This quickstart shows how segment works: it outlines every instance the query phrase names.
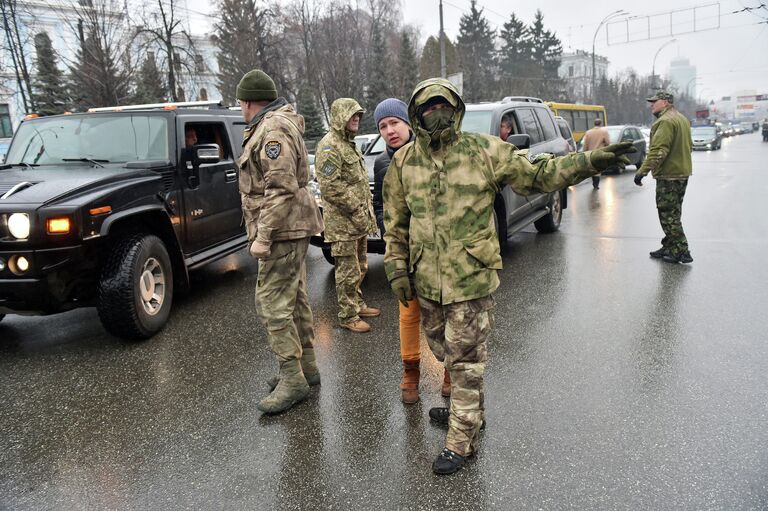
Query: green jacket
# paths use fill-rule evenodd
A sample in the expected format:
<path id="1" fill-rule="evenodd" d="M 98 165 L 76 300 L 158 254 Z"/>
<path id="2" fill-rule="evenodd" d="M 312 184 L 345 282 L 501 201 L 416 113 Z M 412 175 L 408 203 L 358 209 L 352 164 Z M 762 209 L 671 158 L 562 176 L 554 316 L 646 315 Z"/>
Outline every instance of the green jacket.
<path id="1" fill-rule="evenodd" d="M 692 162 L 691 157 L 692 143 L 690 123 L 687 118 L 673 107 L 670 106 L 661 111 L 651 128 L 650 145 L 647 156 L 637 174 L 644 176 L 651 172 L 655 179 L 683 179 L 692 175 Z"/>
<path id="2" fill-rule="evenodd" d="M 525 151 L 519 151 L 512 145 L 489 135 L 466 133 L 459 131 L 466 108 L 453 85 L 443 79 L 432 79 L 419 83 L 410 101 L 408 114 L 417 139 L 402 147 L 394 156 L 384 179 L 383 190 L 386 251 L 385 268 L 389 280 L 413 272 L 418 295 L 445 305 L 487 296 L 499 286 L 497 271 L 503 267 L 493 216 L 495 196 L 506 183 L 516 192 L 525 196 L 535 192 L 551 192 L 578 182 L 598 172 L 590 164 L 590 153 L 576 153 L 556 159 L 549 155 L 539 155 L 530 162 Z M 441 150 L 430 149 L 429 134 L 421 127 L 418 116 L 418 107 L 434 96 L 446 97 L 455 106 L 454 128 L 443 133 Z"/>
<path id="3" fill-rule="evenodd" d="M 258 239 L 267 244 L 276 241 L 305 238 L 317 234 L 323 230 L 322 218 L 312 195 L 307 186 L 309 178 L 308 154 L 303 141 L 304 119 L 289 105 L 279 101 L 267 106 L 267 111 L 252 121 L 244 133 L 243 152 L 238 161 L 240 171 L 239 186 L 246 228 L 249 240 Z"/>
<path id="4" fill-rule="evenodd" d="M 324 239 L 329 242 L 348 241 L 360 238 L 374 232 L 376 228 L 368 175 L 363 158 L 354 141 L 354 135 L 345 130 L 347 122 L 356 114 L 364 112 L 362 108 L 354 99 L 340 98 L 333 102 L 331 109 L 331 130 L 317 145 L 315 160 L 315 172 L 323 202 L 323 215 L 325 226 Z"/>

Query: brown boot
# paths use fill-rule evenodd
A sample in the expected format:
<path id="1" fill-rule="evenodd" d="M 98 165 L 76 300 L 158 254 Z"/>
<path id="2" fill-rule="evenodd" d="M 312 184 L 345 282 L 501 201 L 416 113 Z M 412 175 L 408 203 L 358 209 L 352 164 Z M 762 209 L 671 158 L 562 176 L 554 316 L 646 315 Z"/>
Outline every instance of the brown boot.
<path id="1" fill-rule="evenodd" d="M 361 317 L 378 317 L 381 313 L 380 309 L 374 307 L 366 306 L 363 308 L 361 308 L 358 314 Z"/>
<path id="2" fill-rule="evenodd" d="M 365 333 L 370 331 L 371 329 L 370 325 L 364 321 L 359 319 L 350 323 L 344 323 L 340 324 L 341 327 L 349 330 L 356 333 Z"/>
<path id="3" fill-rule="evenodd" d="M 404 404 L 413 404 L 419 401 L 419 394 L 418 389 L 420 376 L 419 361 L 411 362 L 403 361 L 403 376 L 400 388 L 402 392 L 401 398 Z"/>
<path id="4" fill-rule="evenodd" d="M 444 373 L 443 382 L 441 388 L 441 395 L 444 397 L 451 397 L 451 380 L 449 372 L 447 369 L 444 369 Z"/>

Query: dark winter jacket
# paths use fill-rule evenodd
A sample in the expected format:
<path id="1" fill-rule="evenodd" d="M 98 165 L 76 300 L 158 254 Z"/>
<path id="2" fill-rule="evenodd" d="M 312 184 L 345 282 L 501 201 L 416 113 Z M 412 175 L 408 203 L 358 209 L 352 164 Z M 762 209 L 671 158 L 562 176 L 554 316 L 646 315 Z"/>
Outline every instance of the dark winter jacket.
<path id="1" fill-rule="evenodd" d="M 382 237 L 385 231 L 383 219 L 383 209 L 382 186 L 384 178 L 392 157 L 398 150 L 390 147 L 387 144 L 386 150 L 381 152 L 374 162 L 374 176 L 373 199 L 373 205 L 376 218 L 376 222 Z M 408 142 L 415 140 L 412 133 Z"/>

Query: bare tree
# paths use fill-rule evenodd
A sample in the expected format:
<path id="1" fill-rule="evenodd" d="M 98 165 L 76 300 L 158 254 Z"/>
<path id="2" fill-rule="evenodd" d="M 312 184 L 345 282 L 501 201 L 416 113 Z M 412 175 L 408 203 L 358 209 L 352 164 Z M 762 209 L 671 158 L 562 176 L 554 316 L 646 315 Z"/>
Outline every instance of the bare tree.
<path id="1" fill-rule="evenodd" d="M 32 112 L 36 110 L 36 103 L 34 98 L 29 70 L 30 67 L 27 62 L 26 42 L 22 36 L 22 30 L 20 30 L 20 23 L 18 5 L 16 0 L 0 0 L 0 13 L 2 16 L 3 26 L 5 34 L 5 42 L 11 59 L 19 93 L 21 96 L 23 106 L 26 112 Z"/>

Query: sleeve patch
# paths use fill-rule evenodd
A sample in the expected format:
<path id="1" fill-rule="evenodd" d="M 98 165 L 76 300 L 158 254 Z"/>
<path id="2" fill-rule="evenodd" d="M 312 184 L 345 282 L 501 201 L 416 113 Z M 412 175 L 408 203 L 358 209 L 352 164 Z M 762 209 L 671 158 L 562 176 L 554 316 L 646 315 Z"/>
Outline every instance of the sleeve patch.
<path id="1" fill-rule="evenodd" d="M 336 171 L 337 167 L 330 162 L 326 162 L 323 166 L 321 170 L 322 174 L 326 176 L 330 176 L 331 175 Z"/>
<path id="2" fill-rule="evenodd" d="M 270 141 L 265 144 L 265 152 L 267 157 L 274 160 L 278 158 L 281 152 L 281 146 L 280 142 L 274 141 Z"/>

